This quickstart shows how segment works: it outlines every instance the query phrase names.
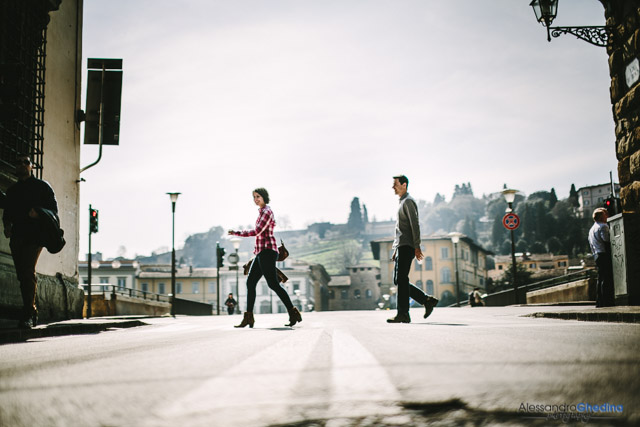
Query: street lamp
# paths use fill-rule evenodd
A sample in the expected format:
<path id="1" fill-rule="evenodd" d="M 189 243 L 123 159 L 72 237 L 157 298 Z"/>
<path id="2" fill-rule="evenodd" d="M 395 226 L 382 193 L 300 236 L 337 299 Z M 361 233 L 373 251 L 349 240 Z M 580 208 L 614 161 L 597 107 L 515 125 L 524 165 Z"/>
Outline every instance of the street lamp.
<path id="1" fill-rule="evenodd" d="M 515 247 L 514 232 L 515 228 L 509 227 L 510 232 L 511 244 L 512 271 L 512 278 L 514 290 L 515 303 L 518 304 L 519 299 L 518 296 L 518 288 L 517 284 L 516 275 L 517 267 L 516 269 Z M 504 211 L 507 213 L 511 213 L 513 210 L 513 204 L 516 195 L 518 191 L 513 189 L 505 189 L 501 191 L 508 205 L 507 209 Z"/>
<path id="2" fill-rule="evenodd" d="M 175 296 L 176 292 L 175 285 L 175 278 L 176 270 L 175 266 L 176 262 L 175 249 L 175 208 L 178 197 L 181 193 L 173 192 L 175 193 L 167 193 L 170 197 L 172 205 L 172 249 L 171 272 L 171 293 L 172 291 L 171 300 L 171 315 L 175 317 Z"/>
<path id="3" fill-rule="evenodd" d="M 453 244 L 454 254 L 455 281 L 456 293 L 457 307 L 460 307 L 460 292 L 459 283 L 458 262 L 458 253 L 457 246 L 460 240 L 460 236 L 464 236 L 460 233 L 456 232 L 449 233 L 449 236 Z"/>
<path id="4" fill-rule="evenodd" d="M 236 259 L 235 265 L 236 271 L 236 297 L 238 298 L 237 311 L 238 314 L 241 313 L 239 305 L 240 298 L 239 295 L 239 257 L 238 252 L 242 239 L 236 236 L 230 239 L 235 251 L 235 255 L 234 259 Z"/>
<path id="5" fill-rule="evenodd" d="M 550 43 L 552 35 L 555 39 L 562 34 L 570 34 L 591 44 L 606 48 L 609 34 L 613 28 L 606 26 L 591 26 L 569 27 L 551 27 L 552 22 L 557 17 L 558 0 L 534 0 L 529 4 L 533 9 L 537 21 L 547 28 L 547 38 Z"/>

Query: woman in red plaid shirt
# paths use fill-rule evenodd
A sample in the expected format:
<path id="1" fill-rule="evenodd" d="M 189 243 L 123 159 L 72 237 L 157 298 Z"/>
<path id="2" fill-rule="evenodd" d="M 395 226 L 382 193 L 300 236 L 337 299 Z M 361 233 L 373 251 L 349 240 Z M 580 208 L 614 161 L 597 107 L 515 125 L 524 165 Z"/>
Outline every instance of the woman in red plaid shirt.
<path id="1" fill-rule="evenodd" d="M 255 257 L 251 265 L 247 281 L 248 296 L 247 301 L 247 310 L 244 314 L 243 322 L 235 327 L 241 328 L 247 326 L 253 327 L 254 323 L 253 309 L 255 304 L 257 283 L 263 275 L 268 285 L 278 296 L 288 310 L 290 323 L 285 326 L 292 326 L 302 321 L 301 315 L 297 308 L 293 306 L 292 302 L 285 289 L 279 285 L 276 269 L 276 262 L 278 255 L 278 247 L 273 232 L 275 225 L 274 215 L 268 204 L 270 199 L 267 190 L 263 188 L 258 188 L 253 191 L 254 203 L 259 206 L 259 215 L 254 229 L 239 231 L 229 230 L 227 234 L 245 237 L 257 237 L 254 251 Z"/>

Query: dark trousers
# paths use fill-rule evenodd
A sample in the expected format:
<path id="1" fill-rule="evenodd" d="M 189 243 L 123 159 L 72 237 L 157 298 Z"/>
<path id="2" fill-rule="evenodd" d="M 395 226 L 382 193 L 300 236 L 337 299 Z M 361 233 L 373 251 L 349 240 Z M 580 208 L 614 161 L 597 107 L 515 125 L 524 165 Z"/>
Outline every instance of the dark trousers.
<path id="1" fill-rule="evenodd" d="M 256 298 L 256 286 L 261 277 L 264 276 L 270 289 L 276 293 L 288 310 L 292 309 L 293 305 L 285 289 L 280 286 L 276 270 L 276 261 L 278 253 L 270 249 L 265 249 L 258 254 L 252 263 L 247 280 L 247 288 L 248 292 L 247 303 L 247 312 L 253 312 Z"/>
<path id="2" fill-rule="evenodd" d="M 36 311 L 36 301 L 37 279 L 35 270 L 38 259 L 43 247 L 33 244 L 23 243 L 13 239 L 10 242 L 10 246 L 18 280 L 20 285 L 23 303 L 23 320 L 29 319 Z"/>
<path id="3" fill-rule="evenodd" d="M 598 269 L 598 273 L 596 307 L 601 307 L 614 306 L 615 302 L 612 259 L 610 251 L 603 253 L 598 253 L 596 257 L 596 265 Z"/>
<path id="4" fill-rule="evenodd" d="M 227 310 L 229 315 L 233 315 L 235 310 L 235 307 L 227 307 Z"/>
<path id="5" fill-rule="evenodd" d="M 409 246 L 401 246 L 397 248 L 394 271 L 394 283 L 397 288 L 397 310 L 399 314 L 409 314 L 409 296 L 419 303 L 424 305 L 427 299 L 427 295 L 422 290 L 409 282 L 409 274 L 413 260 L 415 256 L 415 249 Z"/>

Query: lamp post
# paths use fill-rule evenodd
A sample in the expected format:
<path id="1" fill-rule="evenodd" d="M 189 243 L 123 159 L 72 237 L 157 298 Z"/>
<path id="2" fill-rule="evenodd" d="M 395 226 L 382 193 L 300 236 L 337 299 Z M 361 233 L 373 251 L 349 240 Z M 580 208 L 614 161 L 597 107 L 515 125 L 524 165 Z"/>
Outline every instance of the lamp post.
<path id="1" fill-rule="evenodd" d="M 458 255 L 457 246 L 460 240 L 462 234 L 457 232 L 453 232 L 449 234 L 449 235 L 453 244 L 454 256 L 455 279 L 456 295 L 456 302 L 457 300 L 456 306 L 460 308 L 460 291 L 459 284 L 458 261 Z"/>
<path id="2" fill-rule="evenodd" d="M 241 242 L 241 238 L 235 236 L 230 239 L 231 242 L 235 251 L 235 255 L 236 263 L 235 261 L 236 267 L 235 265 L 236 271 L 236 296 L 238 299 L 238 303 L 236 307 L 237 313 L 241 313 L 239 305 L 240 298 L 239 295 L 239 257 L 238 253 Z"/>
<path id="3" fill-rule="evenodd" d="M 176 264 L 175 247 L 175 208 L 178 197 L 181 193 L 174 192 L 172 193 L 167 193 L 170 197 L 172 205 L 172 249 L 171 272 L 171 315 L 175 317 L 175 296 L 176 292 L 175 285 Z"/>
<path id="4" fill-rule="evenodd" d="M 512 270 L 512 278 L 514 290 L 514 298 L 516 305 L 519 301 L 518 294 L 518 289 L 516 275 L 517 269 L 516 265 L 515 250 L 514 227 L 506 227 L 510 230 L 511 246 Z M 508 214 L 513 212 L 513 204 L 516 195 L 518 191 L 513 189 L 505 189 L 501 191 L 508 205 L 508 206 L 505 212 Z"/>
<path id="5" fill-rule="evenodd" d="M 568 27 L 551 27 L 552 22 L 557 17 L 558 0 L 534 0 L 529 4 L 533 9 L 537 21 L 547 28 L 547 38 L 550 43 L 552 35 L 555 39 L 563 34 L 571 34 L 578 38 L 596 46 L 606 47 L 612 28 L 608 26 L 590 26 Z"/>

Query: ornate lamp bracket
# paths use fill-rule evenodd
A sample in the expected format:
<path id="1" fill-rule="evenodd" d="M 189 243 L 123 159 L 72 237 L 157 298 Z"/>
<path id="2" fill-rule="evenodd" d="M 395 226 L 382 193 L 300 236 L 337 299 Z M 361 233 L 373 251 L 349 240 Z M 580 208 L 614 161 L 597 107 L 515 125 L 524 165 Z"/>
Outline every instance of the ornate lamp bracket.
<path id="1" fill-rule="evenodd" d="M 601 47 L 606 47 L 609 38 L 612 31 L 612 28 L 608 26 L 583 26 L 581 27 L 547 27 L 548 31 L 548 41 L 551 41 L 549 34 L 555 38 L 556 38 L 563 34 L 570 34 L 593 45 Z"/>

